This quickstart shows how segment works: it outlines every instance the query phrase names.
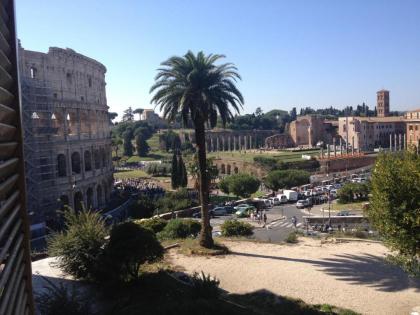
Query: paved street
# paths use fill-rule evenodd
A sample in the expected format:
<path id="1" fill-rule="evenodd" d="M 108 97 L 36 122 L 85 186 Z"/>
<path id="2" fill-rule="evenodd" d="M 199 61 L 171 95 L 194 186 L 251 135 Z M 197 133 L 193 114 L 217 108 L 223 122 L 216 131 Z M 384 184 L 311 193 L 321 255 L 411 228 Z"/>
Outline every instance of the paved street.
<path id="1" fill-rule="evenodd" d="M 303 227 L 302 216 L 308 214 L 302 209 L 297 209 L 294 204 L 285 204 L 285 205 L 273 207 L 267 211 L 267 227 L 263 228 L 263 224 L 259 225 L 257 221 L 253 221 L 248 218 L 238 219 L 241 221 L 248 222 L 255 226 L 254 233 L 254 237 L 259 240 L 277 242 L 284 241 L 288 234 L 294 230 L 293 224 L 291 220 L 294 215 L 297 219 L 297 227 Z M 213 232 L 216 233 L 220 231 L 220 226 L 225 220 L 237 218 L 233 215 L 222 216 L 211 219 L 211 224 L 213 227 Z"/>

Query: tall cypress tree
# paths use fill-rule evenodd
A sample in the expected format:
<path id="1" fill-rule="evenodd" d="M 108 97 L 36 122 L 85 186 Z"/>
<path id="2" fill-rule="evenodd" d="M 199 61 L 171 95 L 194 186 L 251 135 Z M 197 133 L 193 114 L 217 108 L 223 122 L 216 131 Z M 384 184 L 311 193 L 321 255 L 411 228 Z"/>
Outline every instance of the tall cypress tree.
<path id="1" fill-rule="evenodd" d="M 179 178 L 179 185 L 182 187 L 187 187 L 188 181 L 187 175 L 187 171 L 185 165 L 184 161 L 183 163 L 182 155 L 180 155 L 178 160 Z"/>
<path id="2" fill-rule="evenodd" d="M 178 160 L 177 153 L 178 152 L 174 151 L 172 159 L 171 181 L 171 185 L 173 189 L 177 189 L 180 185 L 179 173 Z"/>
<path id="3" fill-rule="evenodd" d="M 123 134 L 124 143 L 123 147 L 124 155 L 127 156 L 132 156 L 133 154 L 133 147 L 132 143 L 133 133 L 131 129 L 127 129 Z"/>

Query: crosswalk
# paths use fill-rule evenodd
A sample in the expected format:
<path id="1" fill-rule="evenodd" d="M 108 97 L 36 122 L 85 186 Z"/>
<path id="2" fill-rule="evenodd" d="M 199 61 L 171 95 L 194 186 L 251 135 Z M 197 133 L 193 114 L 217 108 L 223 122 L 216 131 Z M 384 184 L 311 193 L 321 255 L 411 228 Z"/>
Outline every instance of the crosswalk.
<path id="1" fill-rule="evenodd" d="M 287 228 L 291 228 L 295 225 L 289 221 L 276 221 L 271 223 L 270 223 L 267 225 L 271 228 L 278 227 Z M 301 224 L 303 223 L 297 223 L 296 227 L 298 228 L 303 225 Z"/>

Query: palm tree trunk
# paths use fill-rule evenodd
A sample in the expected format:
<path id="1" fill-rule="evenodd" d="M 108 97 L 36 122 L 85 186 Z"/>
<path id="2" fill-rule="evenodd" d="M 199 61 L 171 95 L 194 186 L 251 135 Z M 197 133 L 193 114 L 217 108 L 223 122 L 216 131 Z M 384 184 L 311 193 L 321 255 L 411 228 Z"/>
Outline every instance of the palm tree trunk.
<path id="1" fill-rule="evenodd" d="M 209 196 L 209 186 L 207 170 L 206 161 L 206 150 L 205 135 L 204 122 L 195 122 L 195 134 L 198 153 L 199 171 L 200 169 L 199 175 L 200 187 L 199 187 L 201 206 L 201 211 L 202 225 L 200 235 L 200 245 L 204 247 L 209 248 L 213 247 L 214 243 L 212 237 L 212 229 L 210 225 L 210 220 L 208 208 Z"/>

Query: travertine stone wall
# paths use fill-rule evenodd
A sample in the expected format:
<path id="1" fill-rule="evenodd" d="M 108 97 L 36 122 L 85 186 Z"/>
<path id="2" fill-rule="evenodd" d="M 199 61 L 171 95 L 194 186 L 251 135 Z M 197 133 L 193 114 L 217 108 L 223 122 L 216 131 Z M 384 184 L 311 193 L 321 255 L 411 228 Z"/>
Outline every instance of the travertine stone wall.
<path id="1" fill-rule="evenodd" d="M 20 47 L 19 52 L 20 70 L 25 128 L 24 132 L 28 209 L 32 216 L 32 223 L 36 223 L 51 220 L 55 211 L 65 204 L 79 210 L 82 202 L 86 208 L 104 208 L 109 199 L 113 183 L 111 153 L 110 127 L 105 87 L 105 66 L 95 60 L 77 53 L 73 50 L 51 47 L 47 53 L 26 50 Z"/>

